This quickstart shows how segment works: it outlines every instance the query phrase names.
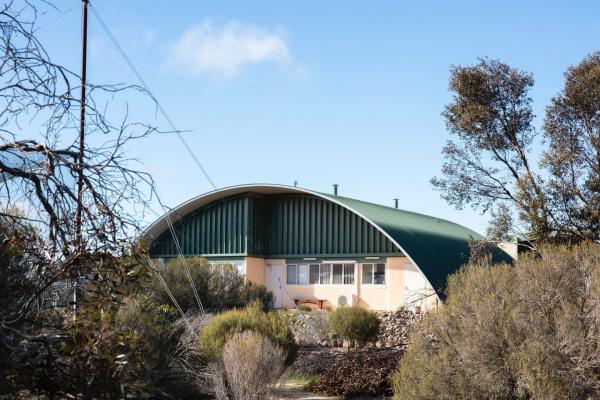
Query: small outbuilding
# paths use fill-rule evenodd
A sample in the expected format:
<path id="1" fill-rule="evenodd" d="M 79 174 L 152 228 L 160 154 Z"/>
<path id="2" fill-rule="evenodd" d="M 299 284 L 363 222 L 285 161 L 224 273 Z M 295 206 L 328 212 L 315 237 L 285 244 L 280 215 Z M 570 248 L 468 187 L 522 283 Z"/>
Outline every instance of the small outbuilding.
<path id="1" fill-rule="evenodd" d="M 439 218 L 331 194 L 327 194 L 301 188 L 270 184 L 248 184 L 219 189 L 194 198 L 180 205 L 153 223 L 146 232 L 152 258 L 164 263 L 182 253 L 185 257 L 198 256 L 206 258 L 211 264 L 233 264 L 249 281 L 264 285 L 274 294 L 276 308 L 290 308 L 303 303 L 315 308 L 332 308 L 342 305 L 355 305 L 376 310 L 393 310 L 403 306 L 421 311 L 436 304 L 449 276 L 469 260 L 471 242 L 483 239 L 481 235 L 463 226 Z M 174 228 L 177 242 L 173 238 L 170 225 Z"/>

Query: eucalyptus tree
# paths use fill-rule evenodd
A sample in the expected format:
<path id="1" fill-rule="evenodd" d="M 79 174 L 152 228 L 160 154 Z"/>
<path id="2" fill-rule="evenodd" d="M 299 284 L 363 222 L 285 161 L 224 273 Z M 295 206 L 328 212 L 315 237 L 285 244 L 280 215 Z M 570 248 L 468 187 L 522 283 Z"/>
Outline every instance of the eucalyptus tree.
<path id="1" fill-rule="evenodd" d="M 551 207 L 556 210 L 555 214 L 561 234 L 581 239 L 600 240 L 600 52 L 596 52 L 582 60 L 579 64 L 568 69 L 565 75 L 565 82 L 563 90 L 553 98 L 546 110 L 544 125 L 544 136 L 548 145 L 543 156 L 542 164 L 549 172 L 547 190 Z"/>
<path id="2" fill-rule="evenodd" d="M 534 242 L 566 242 L 600 239 L 600 53 L 594 53 L 565 73 L 565 87 L 551 102 L 546 111 L 541 141 L 534 125 L 534 115 L 530 91 L 534 84 L 533 75 L 496 60 L 480 59 L 477 64 L 469 66 L 456 66 L 451 68 L 449 88 L 454 96 L 442 113 L 452 137 L 442 150 L 445 159 L 441 176 L 432 179 L 432 183 L 446 201 L 458 208 L 470 206 L 483 213 L 491 212 L 492 218 L 490 233 L 497 239 L 504 239 L 511 234 L 517 233 Z"/>

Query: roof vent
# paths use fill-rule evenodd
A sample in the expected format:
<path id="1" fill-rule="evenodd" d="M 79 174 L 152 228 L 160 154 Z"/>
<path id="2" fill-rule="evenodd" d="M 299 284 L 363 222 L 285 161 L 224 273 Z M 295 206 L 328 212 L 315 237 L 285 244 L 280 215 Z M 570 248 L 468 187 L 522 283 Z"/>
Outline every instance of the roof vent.
<path id="1" fill-rule="evenodd" d="M 398 208 L 398 204 L 399 200 L 398 198 L 394 198 L 394 206 L 397 210 Z"/>
<path id="2" fill-rule="evenodd" d="M 333 191 L 335 196 L 339 195 L 338 194 L 338 186 L 340 185 L 336 184 L 333 184 Z"/>

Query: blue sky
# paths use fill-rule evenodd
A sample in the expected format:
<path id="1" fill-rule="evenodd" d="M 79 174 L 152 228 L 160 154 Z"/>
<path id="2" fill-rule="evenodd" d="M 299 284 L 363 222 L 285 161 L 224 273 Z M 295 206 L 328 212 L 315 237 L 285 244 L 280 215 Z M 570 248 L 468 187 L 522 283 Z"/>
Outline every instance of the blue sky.
<path id="1" fill-rule="evenodd" d="M 218 186 L 258 182 L 292 184 L 297 179 L 300 187 L 329 192 L 333 183 L 340 184 L 340 194 L 391 206 L 397 196 L 401 208 L 447 218 L 483 233 L 488 218 L 469 209 L 457 210 L 446 204 L 432 188 L 428 180 L 439 172 L 442 162 L 440 151 L 449 136 L 440 113 L 450 97 L 447 87 L 450 65 L 475 63 L 478 57 L 489 56 L 534 73 L 536 85 L 532 92 L 539 128 L 545 105 L 561 88 L 564 70 L 600 47 L 600 2 L 500 1 L 359 2 L 355 1 L 173 1 L 105 0 L 93 2 L 171 117 Z M 212 189 L 173 134 L 162 134 L 140 143 L 130 150 L 154 176 L 165 202 L 171 206 Z M 40 19 L 42 40 L 57 60 L 78 70 L 80 31 L 80 0 L 61 0 L 56 3 L 61 12 L 49 12 Z M 138 83 L 96 22 L 90 15 L 88 79 L 94 82 Z M 131 98 L 134 117 L 168 128 L 149 104 Z"/>

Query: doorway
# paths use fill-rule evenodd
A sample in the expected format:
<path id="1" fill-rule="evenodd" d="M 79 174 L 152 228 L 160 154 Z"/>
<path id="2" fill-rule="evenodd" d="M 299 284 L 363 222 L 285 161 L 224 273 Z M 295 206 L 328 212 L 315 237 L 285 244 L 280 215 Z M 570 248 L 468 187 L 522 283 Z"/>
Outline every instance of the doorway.
<path id="1" fill-rule="evenodd" d="M 282 308 L 283 304 L 283 290 L 282 286 L 284 282 L 283 270 L 284 271 L 283 265 L 273 265 L 267 264 L 265 272 L 265 284 L 266 288 L 272 292 L 274 296 L 274 300 L 273 304 L 274 308 Z"/>

